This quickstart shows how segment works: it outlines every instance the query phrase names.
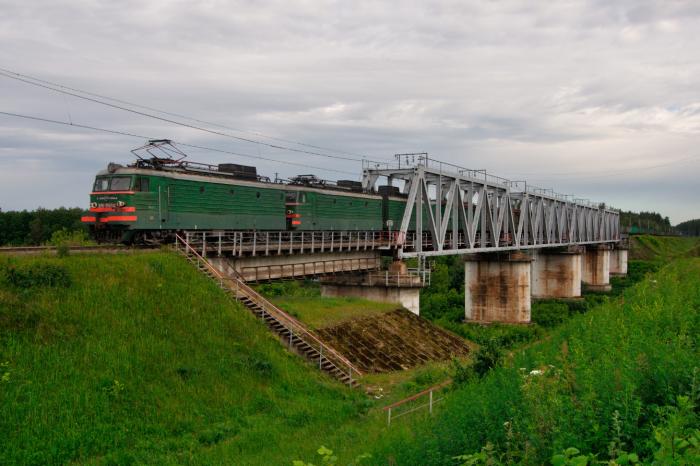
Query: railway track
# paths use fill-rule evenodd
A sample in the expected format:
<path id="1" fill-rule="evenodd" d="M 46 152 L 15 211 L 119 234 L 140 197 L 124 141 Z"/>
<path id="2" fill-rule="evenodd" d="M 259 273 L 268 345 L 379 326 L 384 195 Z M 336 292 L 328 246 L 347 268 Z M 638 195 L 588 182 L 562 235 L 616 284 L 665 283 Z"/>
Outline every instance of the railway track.
<path id="1" fill-rule="evenodd" d="M 133 246 L 111 245 L 96 245 L 94 246 L 69 246 L 68 250 L 72 253 L 124 253 L 145 250 L 152 250 L 157 248 L 157 246 Z M 50 254 L 57 254 L 57 248 L 53 246 L 20 246 L 16 247 L 0 247 L 0 255 L 25 255 Z"/>

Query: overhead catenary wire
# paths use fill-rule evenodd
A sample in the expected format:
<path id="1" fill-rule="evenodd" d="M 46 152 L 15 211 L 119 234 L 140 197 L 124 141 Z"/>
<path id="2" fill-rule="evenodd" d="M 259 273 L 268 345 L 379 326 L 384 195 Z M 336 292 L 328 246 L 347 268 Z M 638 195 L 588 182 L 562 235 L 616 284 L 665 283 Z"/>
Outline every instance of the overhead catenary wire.
<path id="1" fill-rule="evenodd" d="M 378 162 L 367 158 L 358 158 L 346 157 L 283 146 L 233 135 L 166 118 L 103 101 L 97 98 L 103 99 L 164 114 L 226 129 L 258 135 L 266 138 L 324 150 L 329 150 L 350 155 L 359 155 L 343 151 L 321 147 L 301 142 L 268 136 L 262 133 L 233 128 L 180 114 L 134 103 L 64 85 L 17 72 L 0 67 L 0 75 L 15 80 L 56 92 L 128 112 L 193 129 L 242 141 L 279 150 L 291 151 L 316 156 L 352 161 L 365 161 Z M 566 176 L 578 179 L 593 179 L 624 175 L 630 171 L 608 172 L 522 173 L 513 173 L 512 176 L 539 176 L 541 180 L 553 177 Z M 203 146 L 188 145 L 190 147 L 258 159 L 322 170 L 354 175 L 353 173 L 292 162 L 219 149 L 207 148 Z M 679 164 L 697 158 L 697 154 L 686 158 L 662 164 L 631 168 L 632 171 L 640 171 Z M 132 135 L 117 131 L 113 131 L 72 123 L 72 117 L 66 106 L 69 122 L 59 122 L 66 125 L 107 132 L 115 134 Z M 54 123 L 59 121 L 36 117 L 33 119 Z M 21 115 L 4 112 L 0 112 L 7 115 L 22 117 Z"/>
<path id="2" fill-rule="evenodd" d="M 257 159 L 280 163 L 306 168 L 344 174 L 347 175 L 357 176 L 356 173 L 341 170 L 319 167 L 317 166 L 282 160 L 256 155 L 247 154 L 233 151 L 186 143 L 175 141 L 171 141 L 175 144 L 186 147 L 232 155 L 241 157 Z M 91 130 L 118 135 L 120 135 L 149 140 L 154 138 L 149 136 L 131 133 L 124 131 L 114 130 L 64 121 L 10 112 L 0 111 L 0 115 L 26 119 L 67 126 Z"/>
<path id="3" fill-rule="evenodd" d="M 9 70 L 0 69 L 0 75 L 12 79 L 28 84 L 95 103 L 142 116 L 216 135 L 230 138 L 245 142 L 269 147 L 278 150 L 288 151 L 310 155 L 343 160 L 355 161 L 372 160 L 368 158 L 359 158 L 342 156 L 294 148 L 229 134 L 180 121 L 174 120 L 124 106 L 108 102 L 86 95 L 82 95 L 79 93 L 90 94 L 79 90 L 74 91 L 64 86 L 51 84 L 47 84 L 34 79 Z M 107 98 L 108 100 L 118 101 L 117 99 Z M 168 113 L 158 110 L 154 110 L 161 113 Z"/>
<path id="4" fill-rule="evenodd" d="M 0 67 L 0 72 L 28 79 L 60 88 L 65 89 L 83 94 L 101 98 L 131 106 L 185 119 L 238 132 L 251 134 L 268 139 L 328 151 L 364 158 L 369 158 L 364 155 L 337 149 L 305 143 L 300 141 L 271 136 L 261 132 L 232 127 L 192 117 L 179 113 L 172 112 L 145 105 L 132 102 L 88 91 L 39 78 Z M 374 157 L 378 159 L 383 157 Z"/>

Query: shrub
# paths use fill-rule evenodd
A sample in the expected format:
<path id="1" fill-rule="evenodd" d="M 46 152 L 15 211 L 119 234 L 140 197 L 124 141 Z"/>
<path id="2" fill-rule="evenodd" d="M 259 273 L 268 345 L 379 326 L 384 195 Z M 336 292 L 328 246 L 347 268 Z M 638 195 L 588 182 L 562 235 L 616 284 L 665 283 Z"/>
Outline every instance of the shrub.
<path id="1" fill-rule="evenodd" d="M 462 364 L 457 358 L 453 358 L 452 362 L 453 374 L 452 379 L 455 386 L 466 384 L 470 382 L 475 378 L 475 374 L 473 368 L 466 364 Z"/>
<path id="2" fill-rule="evenodd" d="M 46 262 L 37 262 L 24 265 L 10 265 L 6 270 L 5 275 L 8 283 L 18 288 L 26 289 L 45 286 L 52 287 L 69 287 L 71 283 L 70 275 L 65 267 L 59 265 Z"/>
<path id="3" fill-rule="evenodd" d="M 542 302 L 532 304 L 532 322 L 536 323 L 544 327 L 552 327 L 562 323 L 569 317 L 569 308 L 566 304 L 559 302 Z"/>
<path id="4" fill-rule="evenodd" d="M 498 364 L 502 356 L 501 346 L 498 340 L 494 338 L 488 340 L 475 352 L 474 356 L 473 369 L 477 375 L 482 376 L 486 374 L 489 370 Z"/>
<path id="5" fill-rule="evenodd" d="M 54 231 L 51 236 L 51 238 L 48 243 L 53 246 L 57 247 L 62 246 L 83 246 L 91 244 L 86 232 L 81 230 L 70 231 L 66 228 L 62 228 L 61 230 Z"/>

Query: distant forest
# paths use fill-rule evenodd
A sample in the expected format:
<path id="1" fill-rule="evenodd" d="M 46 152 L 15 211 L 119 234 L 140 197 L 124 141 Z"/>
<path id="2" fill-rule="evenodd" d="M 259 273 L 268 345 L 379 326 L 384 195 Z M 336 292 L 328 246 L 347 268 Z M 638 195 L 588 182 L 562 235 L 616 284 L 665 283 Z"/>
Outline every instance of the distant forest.
<path id="1" fill-rule="evenodd" d="M 638 233 L 661 234 L 676 234 L 674 227 L 671 225 L 669 217 L 665 217 L 656 212 L 641 212 L 621 211 L 620 216 L 620 225 L 623 232 L 634 234 Z"/>
<path id="2" fill-rule="evenodd" d="M 34 211 L 14 211 L 0 212 L 0 246 L 12 246 L 39 245 L 47 243 L 55 232 L 65 229 L 70 232 L 82 231 L 87 233 L 87 229 L 80 219 L 86 210 L 78 208 L 63 208 L 49 209 L 40 208 Z"/>
<path id="3" fill-rule="evenodd" d="M 49 209 L 40 208 L 34 211 L 0 211 L 0 246 L 42 245 L 50 241 L 54 232 L 64 230 L 71 232 L 87 232 L 87 227 L 79 221 L 85 210 L 78 208 L 63 208 Z M 670 222 L 669 218 L 655 212 L 632 212 L 622 211 L 620 221 L 622 231 L 631 233 L 672 234 L 678 234 L 700 236 L 700 219 L 687 221 L 673 227 Z"/>
<path id="4" fill-rule="evenodd" d="M 678 232 L 683 235 L 688 236 L 700 236 L 700 219 L 695 219 L 693 220 L 686 221 L 679 224 L 675 227 Z"/>

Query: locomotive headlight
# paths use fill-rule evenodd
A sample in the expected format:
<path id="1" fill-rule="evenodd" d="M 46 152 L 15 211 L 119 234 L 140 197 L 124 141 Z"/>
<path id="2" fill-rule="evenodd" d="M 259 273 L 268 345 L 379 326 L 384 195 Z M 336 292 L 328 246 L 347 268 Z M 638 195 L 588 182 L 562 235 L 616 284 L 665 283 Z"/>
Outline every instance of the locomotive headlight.
<path id="1" fill-rule="evenodd" d="M 126 205 L 124 201 L 118 201 L 117 204 L 118 207 L 124 207 Z"/>
<path id="2" fill-rule="evenodd" d="M 91 202 L 90 204 L 90 208 L 96 208 L 97 206 L 97 202 Z"/>

